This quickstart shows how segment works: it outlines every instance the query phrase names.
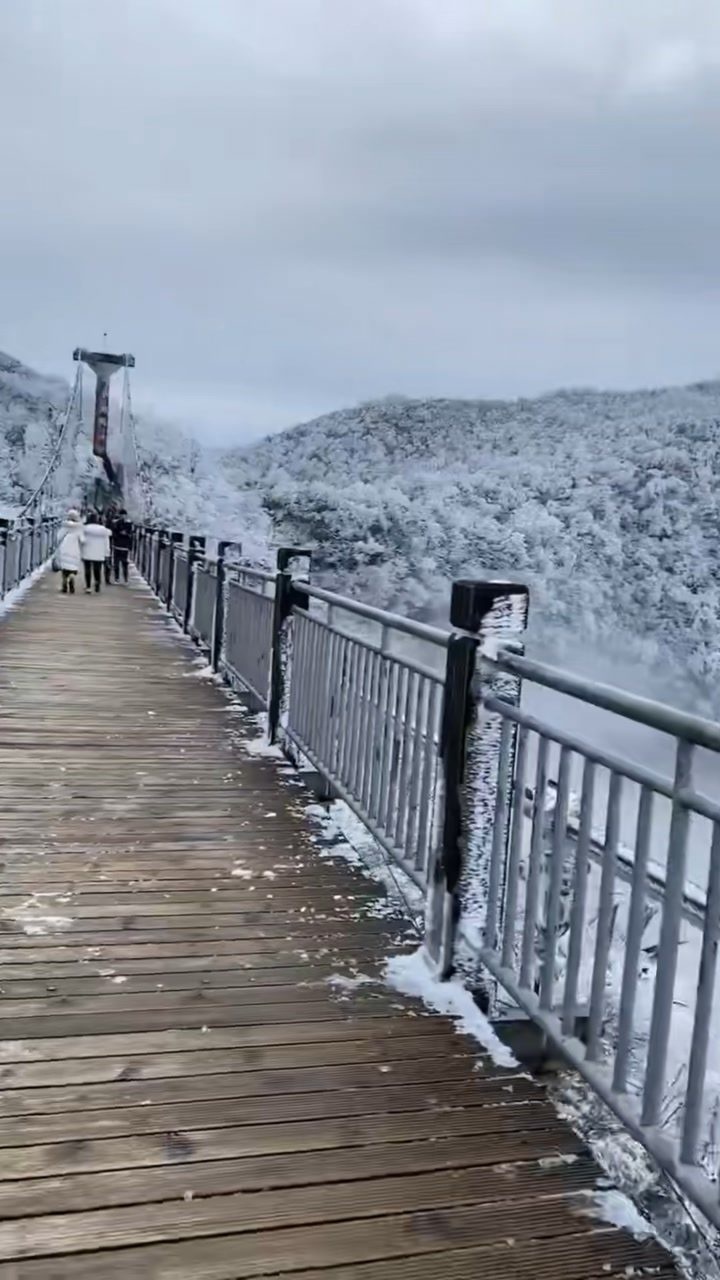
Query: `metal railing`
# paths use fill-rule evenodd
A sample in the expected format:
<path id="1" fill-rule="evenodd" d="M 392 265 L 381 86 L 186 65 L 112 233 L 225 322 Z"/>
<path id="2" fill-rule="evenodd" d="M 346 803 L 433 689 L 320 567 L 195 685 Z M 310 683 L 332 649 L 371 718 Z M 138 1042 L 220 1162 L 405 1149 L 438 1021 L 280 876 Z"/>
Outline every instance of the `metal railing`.
<path id="1" fill-rule="evenodd" d="M 215 633 L 215 616 L 217 596 L 217 572 L 216 563 L 204 559 L 195 564 L 192 609 L 189 630 L 192 637 L 203 644 L 208 650 L 212 647 Z"/>
<path id="2" fill-rule="evenodd" d="M 177 621 L 183 623 L 189 603 L 190 579 L 190 559 L 188 549 L 181 546 L 176 549 L 174 560 L 174 573 L 169 606 Z"/>
<path id="3" fill-rule="evenodd" d="M 426 886 L 437 837 L 440 763 L 438 751 L 443 677 L 438 671 L 399 652 L 398 638 L 407 637 L 435 646 L 444 655 L 448 637 L 440 631 L 389 614 L 306 585 L 307 608 L 295 609 L 288 705 L 282 731 L 323 776 L 417 885 Z"/>
<path id="4" fill-rule="evenodd" d="M 502 650 L 483 664 L 476 691 L 479 723 L 486 734 L 499 723 L 500 743 L 494 789 L 494 817 L 487 892 L 481 919 L 461 921 L 460 929 L 486 969 L 541 1028 L 714 1223 L 719 1224 L 717 1178 L 718 1150 L 708 1131 L 708 1117 L 720 1098 L 720 1047 L 715 1003 L 716 959 L 720 935 L 720 803 L 696 789 L 692 768 L 701 748 L 710 754 L 720 782 L 720 725 Z M 580 712 L 592 706 L 661 734 L 672 744 L 673 770 L 671 779 L 497 696 L 493 687 L 498 673 L 576 700 Z M 696 862 L 707 862 L 706 892 L 686 880 L 691 840 Z M 510 791 L 496 782 L 506 774 L 512 750 L 517 752 Z M 528 780 L 532 799 L 529 814 L 523 802 Z"/>
<path id="5" fill-rule="evenodd" d="M 720 1109 L 720 1010 L 715 999 L 716 956 L 720 942 L 720 804 L 696 784 L 693 770 L 698 760 L 720 784 L 720 725 L 528 659 L 520 647 L 528 608 L 525 588 L 503 583 L 461 583 L 454 586 L 450 630 L 425 625 L 323 590 L 281 568 L 276 575 L 226 564 L 222 543 L 216 563 L 176 552 L 176 589 L 186 571 L 192 613 L 185 611 L 186 629 L 208 648 L 214 667 L 268 713 L 268 734 L 294 758 L 303 757 L 321 777 L 327 795 L 342 798 L 424 895 L 425 946 L 443 976 L 471 956 L 475 980 L 482 973 L 490 1011 L 503 1004 L 524 1013 L 577 1070 L 710 1220 L 720 1227 L 717 1175 L 720 1154 L 709 1117 Z M 593 708 L 612 718 L 621 739 L 634 724 L 672 744 L 672 777 L 605 746 L 591 733 L 563 728 L 559 702 L 543 715 L 533 710 L 533 689 L 576 706 L 575 721 L 584 724 Z M 705 889 L 687 880 L 688 851 L 707 868 Z"/>
<path id="6" fill-rule="evenodd" d="M 239 568 L 229 572 L 226 587 L 224 643 L 220 657 L 221 666 L 252 695 L 260 708 L 267 709 L 269 696 L 270 661 L 273 641 L 274 595 L 275 575 Z"/>
<path id="7" fill-rule="evenodd" d="M 13 523 L 6 521 L 0 522 L 0 600 L 19 585 L 31 574 L 46 562 L 54 550 L 60 522 L 54 517 L 43 517 L 36 519 L 24 517 Z"/>

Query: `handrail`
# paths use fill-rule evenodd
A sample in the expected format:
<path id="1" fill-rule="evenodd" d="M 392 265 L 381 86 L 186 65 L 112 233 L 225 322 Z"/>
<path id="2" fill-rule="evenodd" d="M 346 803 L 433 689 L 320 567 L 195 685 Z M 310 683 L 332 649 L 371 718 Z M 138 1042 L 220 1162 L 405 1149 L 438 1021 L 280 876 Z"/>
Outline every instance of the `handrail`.
<path id="1" fill-rule="evenodd" d="M 720 1068 L 720 1049 L 710 1039 L 720 914 L 720 804 L 697 789 L 692 756 L 700 746 L 720 757 L 720 724 L 525 657 L 509 647 L 524 625 L 528 594 L 517 584 L 462 582 L 454 586 L 450 631 L 413 621 L 280 572 L 206 562 L 190 549 L 176 560 L 176 583 L 163 576 L 163 593 L 179 592 L 183 607 L 174 613 L 210 657 L 215 668 L 257 710 L 267 711 L 269 736 L 290 759 L 312 768 L 321 795 L 341 798 L 406 876 L 424 925 L 424 946 L 443 977 L 469 949 L 491 1013 L 498 987 L 581 1074 L 715 1225 L 720 1227 L 718 1192 L 702 1163 L 705 1091 Z M 668 735 L 676 748 L 673 779 L 529 712 L 521 704 L 522 682 L 534 683 Z M 707 831 L 710 848 L 706 891 L 687 879 L 692 816 Z M 391 643 L 394 633 L 430 643 L 443 653 L 443 670 L 418 662 L 412 646 Z M 158 580 L 155 543 L 144 541 L 138 558 Z M 343 613 L 377 625 L 381 636 L 350 624 Z M 673 1032 L 676 1007 L 685 1011 L 684 1041 Z M 678 1070 L 687 1072 L 666 1109 L 663 1092 L 674 1087 Z M 664 870 L 655 846 L 668 852 Z"/>
<path id="2" fill-rule="evenodd" d="M 321 601 L 330 606 L 353 614 L 383 626 L 441 647 L 446 648 L 451 635 L 450 631 L 410 619 L 337 594 L 311 584 L 303 584 L 303 591 L 312 599 Z"/>
<path id="3" fill-rule="evenodd" d="M 483 656 L 484 661 L 507 673 L 515 675 L 655 729 L 672 737 L 677 737 L 714 751 L 720 751 L 720 725 L 697 715 L 681 711 L 661 702 L 630 693 L 613 686 L 580 676 L 514 653 L 505 648 L 499 651 L 495 657 Z"/>

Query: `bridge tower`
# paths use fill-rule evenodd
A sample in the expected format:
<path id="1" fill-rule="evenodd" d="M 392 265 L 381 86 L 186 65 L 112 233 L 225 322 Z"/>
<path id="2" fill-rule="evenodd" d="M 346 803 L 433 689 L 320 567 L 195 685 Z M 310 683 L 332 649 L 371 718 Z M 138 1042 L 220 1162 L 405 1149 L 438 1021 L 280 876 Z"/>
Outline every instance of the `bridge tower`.
<path id="1" fill-rule="evenodd" d="M 108 452 L 109 397 L 111 377 L 121 368 L 135 368 L 135 357 L 131 354 L 116 354 L 105 352 L 94 352 L 78 347 L 73 353 L 73 360 L 82 362 L 94 372 L 96 377 L 95 411 L 94 415 L 93 446 L 93 453 L 102 460 L 106 473 L 111 484 L 117 485 L 119 480 L 117 469 L 110 458 Z"/>

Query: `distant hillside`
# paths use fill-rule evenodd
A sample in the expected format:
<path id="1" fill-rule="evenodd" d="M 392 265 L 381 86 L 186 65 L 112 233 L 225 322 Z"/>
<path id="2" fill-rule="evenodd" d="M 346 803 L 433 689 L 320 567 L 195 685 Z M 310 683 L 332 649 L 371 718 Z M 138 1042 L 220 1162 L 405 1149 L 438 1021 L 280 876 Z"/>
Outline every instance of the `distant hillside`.
<path id="1" fill-rule="evenodd" d="M 68 389 L 63 380 L 40 375 L 9 355 L 0 352 L 0 508 L 10 514 L 32 489 L 45 466 L 55 438 L 57 416 L 65 405 Z"/>
<path id="2" fill-rule="evenodd" d="M 445 612 L 451 578 L 479 574 L 525 576 L 533 588 L 535 630 L 561 629 L 575 641 L 671 661 L 676 668 L 709 682 L 720 673 L 720 595 L 718 584 L 720 529 L 720 384 L 715 382 L 684 388 L 632 393 L 566 392 L 516 402 L 384 400 L 331 414 L 229 455 L 226 461 L 239 487 L 259 492 L 279 535 L 316 546 L 316 567 L 367 599 L 442 617 Z"/>

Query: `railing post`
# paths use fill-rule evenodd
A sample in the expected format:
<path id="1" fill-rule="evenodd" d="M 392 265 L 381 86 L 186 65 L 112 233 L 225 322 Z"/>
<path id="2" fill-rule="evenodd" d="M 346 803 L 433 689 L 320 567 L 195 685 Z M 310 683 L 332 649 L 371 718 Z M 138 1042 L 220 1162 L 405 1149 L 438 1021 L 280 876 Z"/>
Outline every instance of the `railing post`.
<path id="1" fill-rule="evenodd" d="M 271 746 L 276 743 L 280 722 L 281 709 L 283 704 L 285 687 L 284 635 L 286 622 L 292 610 L 292 576 L 287 570 L 281 570 L 276 575 L 273 620 L 269 699 L 268 706 L 268 736 Z"/>
<path id="2" fill-rule="evenodd" d="M 139 549 L 140 560 L 138 566 L 142 575 L 146 582 L 148 582 L 149 550 L 151 535 L 151 526 L 144 525 L 141 531 L 141 539 Z"/>
<path id="3" fill-rule="evenodd" d="M 170 544 L 168 568 L 168 587 L 166 605 L 168 612 L 171 612 L 174 592 L 174 577 L 175 549 L 177 545 L 182 543 L 183 539 L 183 532 L 172 532 L 170 535 Z"/>
<path id="4" fill-rule="evenodd" d="M 478 703 L 474 686 L 478 649 L 516 638 L 526 630 L 529 591 L 524 585 L 504 582 L 460 581 L 453 584 L 450 617 L 454 632 L 448 644 L 440 744 L 443 787 L 443 802 L 439 846 L 429 885 L 426 915 L 425 945 L 440 976 L 447 977 L 452 972 L 455 934 L 466 889 L 472 887 L 473 905 L 480 896 L 486 906 L 500 755 L 500 728 L 497 715 L 488 719 L 478 718 Z"/>
<path id="5" fill-rule="evenodd" d="M 217 673 L 219 669 L 224 638 L 225 620 L 225 593 L 226 555 L 228 548 L 234 545 L 231 541 L 221 540 L 218 544 L 216 568 L 216 594 L 211 652 L 210 657 L 212 668 Z"/>
<path id="6" fill-rule="evenodd" d="M 299 559 L 310 561 L 311 554 L 309 550 L 291 547 L 284 547 L 277 550 L 277 570 L 275 586 L 270 673 L 270 686 L 268 704 L 268 737 L 271 745 L 276 744 L 286 693 L 286 680 L 288 664 L 287 624 L 291 616 L 293 607 L 308 608 L 308 596 L 293 581 L 289 567 L 292 561 Z"/>
<path id="7" fill-rule="evenodd" d="M 188 583 L 183 623 L 183 630 L 187 633 L 189 629 L 192 613 L 195 581 L 194 568 L 196 561 L 203 556 L 206 545 L 206 537 L 193 535 L 189 537 L 188 554 Z"/>
<path id="8" fill-rule="evenodd" d="M 161 576 L 162 552 L 168 537 L 168 531 L 162 528 L 158 530 L 158 551 L 155 569 L 155 580 L 153 584 L 153 589 L 156 595 L 160 598 Z"/>
<path id="9" fill-rule="evenodd" d="M 153 549 L 154 531 L 153 526 L 146 526 L 145 530 L 144 549 L 144 568 L 143 575 L 149 587 L 151 585 L 151 570 Z"/>
<path id="10" fill-rule="evenodd" d="M 2 564 L 0 576 L 0 600 L 5 597 L 7 586 L 7 558 L 8 538 L 9 520 L 0 517 L 0 553 L 2 557 Z"/>

